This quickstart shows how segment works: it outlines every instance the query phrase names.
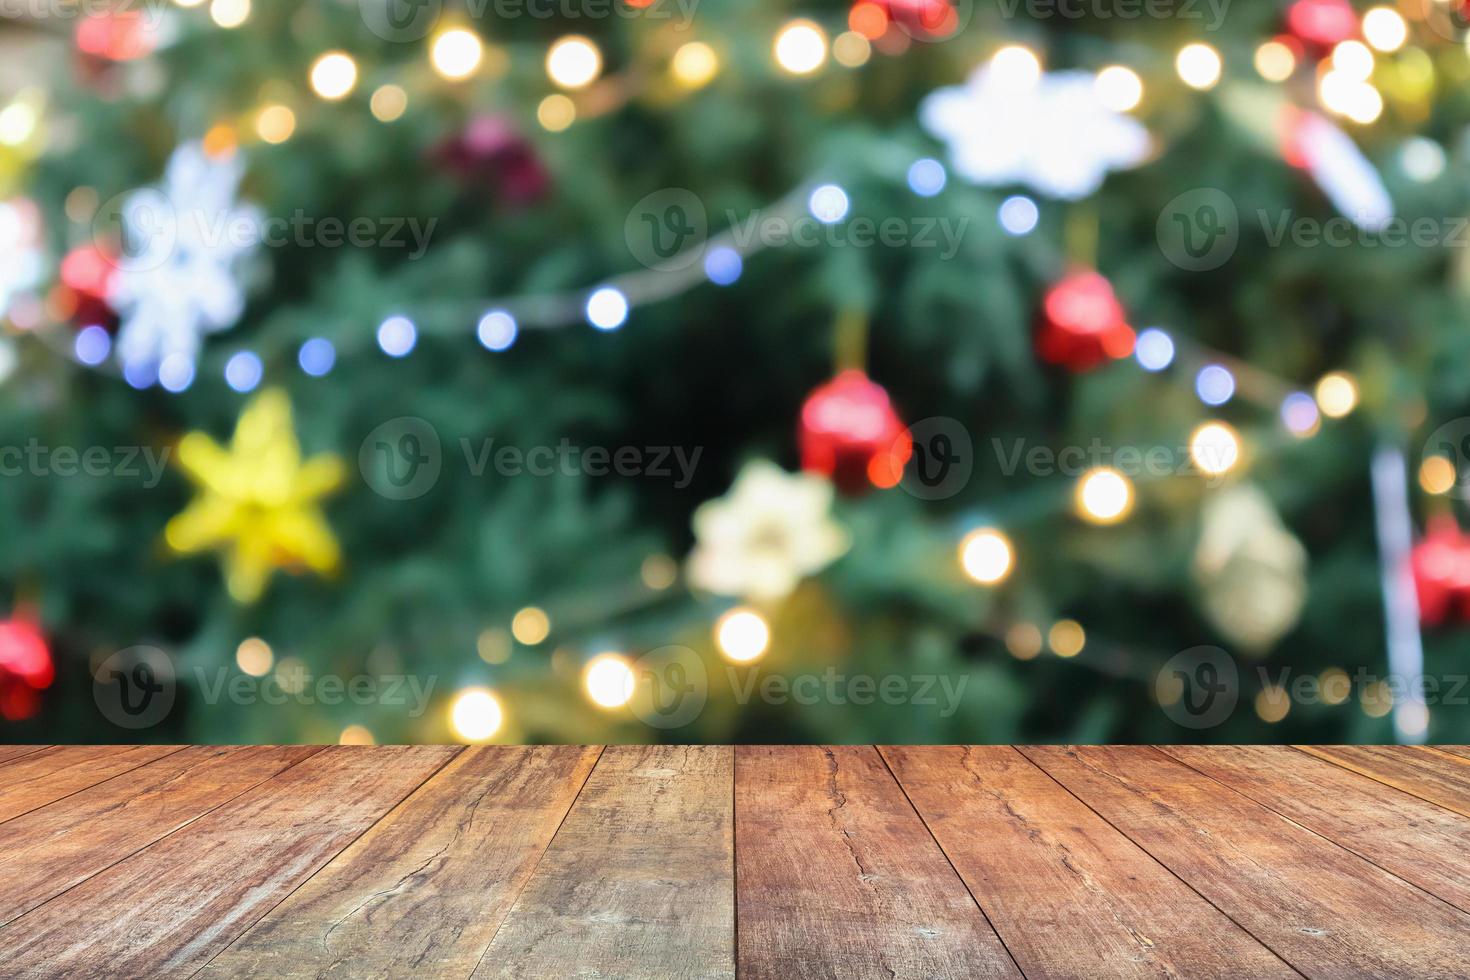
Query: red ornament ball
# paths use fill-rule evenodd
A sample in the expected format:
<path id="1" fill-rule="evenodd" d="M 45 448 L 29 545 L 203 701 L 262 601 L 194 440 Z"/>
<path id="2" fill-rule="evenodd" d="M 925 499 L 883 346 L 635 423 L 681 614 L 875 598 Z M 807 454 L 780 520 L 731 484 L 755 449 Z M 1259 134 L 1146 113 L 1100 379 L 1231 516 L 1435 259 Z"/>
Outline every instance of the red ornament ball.
<path id="1" fill-rule="evenodd" d="M 38 692 L 50 686 L 54 678 L 54 669 L 49 648 L 38 627 L 28 620 L 16 618 L 0 622 L 0 715 L 9 720 L 19 720 L 33 715 L 39 705 Z"/>
<path id="2" fill-rule="evenodd" d="M 1128 357 L 1133 351 L 1135 335 L 1108 280 L 1093 270 L 1081 270 L 1069 274 L 1049 289 L 1044 298 L 1036 341 L 1038 354 L 1045 362 L 1062 365 L 1073 371 L 1086 371 L 1108 360 Z"/>
<path id="3" fill-rule="evenodd" d="M 78 50 L 84 55 L 115 62 L 137 60 L 150 54 L 158 47 L 159 31 L 145 17 L 142 10 L 117 9 L 90 14 L 78 22 L 75 32 L 75 42 Z"/>
<path id="4" fill-rule="evenodd" d="M 1286 15 L 1286 26 L 1291 35 L 1305 43 L 1319 49 L 1329 49 L 1338 43 L 1356 36 L 1358 32 L 1358 16 L 1349 0 L 1296 0 L 1288 9 Z"/>
<path id="5" fill-rule="evenodd" d="M 60 283 L 70 302 L 62 307 L 70 310 L 70 319 L 81 326 L 95 324 L 111 326 L 117 317 L 108 300 L 118 267 L 116 257 L 94 244 L 75 247 L 62 258 L 59 271 Z"/>
<path id="6" fill-rule="evenodd" d="M 526 205 L 543 197 L 550 188 L 551 178 L 534 147 L 508 119 L 493 115 L 482 115 L 473 119 L 460 131 L 442 142 L 433 152 L 434 161 L 468 186 L 489 192 L 498 199 L 514 205 Z"/>
<path id="7" fill-rule="evenodd" d="M 894 410 L 888 393 L 860 370 L 846 370 L 812 392 L 802 406 L 798 437 L 802 469 L 827 476 L 845 493 L 855 493 L 872 486 L 887 488 L 898 484 L 912 451 L 912 441 L 906 426 Z"/>
<path id="8" fill-rule="evenodd" d="M 886 20 L 912 37 L 925 40 L 943 39 L 951 35 L 960 27 L 958 12 L 949 0 L 859 0 L 860 3 L 869 3 L 879 8 L 886 16 Z M 860 27 L 850 24 L 854 30 L 862 31 Z"/>
<path id="9" fill-rule="evenodd" d="M 1456 610 L 1461 619 L 1470 620 L 1470 539 L 1452 517 L 1445 516 L 1431 521 L 1424 536 L 1410 551 L 1410 566 L 1417 593 L 1421 619 L 1425 624 L 1434 625 L 1444 622 Z"/>

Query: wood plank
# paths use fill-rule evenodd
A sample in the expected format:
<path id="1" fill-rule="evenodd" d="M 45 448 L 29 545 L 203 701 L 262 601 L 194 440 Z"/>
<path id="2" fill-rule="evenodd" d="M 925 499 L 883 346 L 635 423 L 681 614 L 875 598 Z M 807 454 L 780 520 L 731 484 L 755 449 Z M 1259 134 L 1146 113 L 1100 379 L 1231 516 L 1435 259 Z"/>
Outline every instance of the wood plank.
<path id="1" fill-rule="evenodd" d="M 526 886 L 485 953 L 473 977 L 732 977 L 734 968 L 734 932 L 731 780 L 734 754 L 728 746 L 608 746 Z"/>
<path id="2" fill-rule="evenodd" d="M 15 759 L 41 750 L 50 747 L 46 745 L 0 745 L 0 765 Z"/>
<path id="3" fill-rule="evenodd" d="M 4 854 L 4 874 L 0 876 L 0 924 L 6 923 L 179 828 L 319 750 L 315 746 L 249 749 L 236 747 L 190 747 L 0 824 L 0 854 Z"/>
<path id="4" fill-rule="evenodd" d="M 1470 746 L 1464 745 L 1439 745 L 1437 746 L 1425 746 L 1428 748 L 1453 755 L 1470 760 Z"/>
<path id="5" fill-rule="evenodd" d="M 542 746 L 468 748 L 207 966 L 201 977 L 405 976 L 421 970 L 432 976 L 470 976 L 589 775 L 601 749 L 597 747 Z"/>
<path id="6" fill-rule="evenodd" d="M 4 779 L 0 779 L 0 822 L 51 803 L 91 786 L 180 750 L 181 746 L 54 746 L 34 753 L 25 754 L 6 765 Z"/>
<path id="7" fill-rule="evenodd" d="M 736 752 L 736 802 L 739 966 L 742 977 L 787 979 L 811 977 L 1020 977 L 1012 959 L 873 747 L 741 746 Z"/>
<path id="8" fill-rule="evenodd" d="M 186 975 L 193 973 L 433 774 L 456 752 L 451 747 L 332 746 L 0 928 L 0 959 L 9 975 L 133 976 Z"/>
<path id="9" fill-rule="evenodd" d="M 1293 970 L 1012 747 L 882 747 L 881 751 L 901 784 L 1028 978 L 1161 977 L 1234 978 L 1300 976 Z"/>
<path id="10" fill-rule="evenodd" d="M 1023 752 L 1107 820 L 1298 970 L 1312 977 L 1454 977 L 1462 974 L 1470 941 L 1470 916 L 1150 747 L 1057 747 L 1023 747 Z"/>
<path id="11" fill-rule="evenodd" d="M 1470 853 L 1470 819 L 1287 746 L 1171 746 L 1164 751 L 1252 799 L 1467 912 L 1470 912 L 1470 876 L 1465 872 Z"/>
<path id="12" fill-rule="evenodd" d="M 1303 746 L 1297 747 L 1313 755 L 1466 816 L 1470 816 L 1470 765 L 1462 766 L 1457 761 L 1442 754 L 1405 746 Z"/>

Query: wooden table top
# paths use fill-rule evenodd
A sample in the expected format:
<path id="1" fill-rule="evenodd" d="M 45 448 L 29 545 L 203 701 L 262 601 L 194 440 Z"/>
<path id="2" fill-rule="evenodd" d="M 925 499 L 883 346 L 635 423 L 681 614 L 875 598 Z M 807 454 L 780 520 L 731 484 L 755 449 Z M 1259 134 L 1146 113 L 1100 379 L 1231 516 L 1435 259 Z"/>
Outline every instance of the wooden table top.
<path id="1" fill-rule="evenodd" d="M 439 747 L 164 747 L 0 746 L 0 964 L 5 976 L 403 977 L 411 971 L 450 977 L 1221 977 L 1464 977 L 1470 974 L 1470 748 L 1336 747 Z"/>

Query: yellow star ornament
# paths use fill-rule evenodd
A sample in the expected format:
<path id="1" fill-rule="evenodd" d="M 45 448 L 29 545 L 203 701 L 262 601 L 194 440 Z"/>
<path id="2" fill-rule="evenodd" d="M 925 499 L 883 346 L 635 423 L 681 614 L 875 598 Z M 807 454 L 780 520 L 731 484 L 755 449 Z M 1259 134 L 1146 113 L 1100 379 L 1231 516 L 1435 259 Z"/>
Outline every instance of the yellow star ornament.
<path id="1" fill-rule="evenodd" d="M 192 503 L 165 526 L 165 542 L 176 554 L 187 555 L 210 551 L 222 551 L 226 584 L 231 597 L 243 604 L 259 599 L 274 569 L 330 574 L 340 566 L 340 547 L 317 503 L 344 481 L 345 467 L 339 456 L 325 453 L 303 461 L 292 423 L 291 405 L 284 392 L 274 389 L 262 392 L 248 404 L 238 420 L 228 450 L 200 431 L 187 434 L 178 443 L 176 462 L 200 491 Z"/>

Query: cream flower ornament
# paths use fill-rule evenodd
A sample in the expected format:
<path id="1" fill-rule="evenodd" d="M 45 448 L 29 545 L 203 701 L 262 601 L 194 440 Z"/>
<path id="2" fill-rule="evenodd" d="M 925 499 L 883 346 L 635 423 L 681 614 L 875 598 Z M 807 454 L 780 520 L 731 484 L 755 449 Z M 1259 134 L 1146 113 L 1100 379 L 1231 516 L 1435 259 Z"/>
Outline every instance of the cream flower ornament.
<path id="1" fill-rule="evenodd" d="M 802 578 L 823 569 L 847 550 L 849 543 L 847 532 L 830 517 L 834 490 L 830 481 L 810 474 L 789 474 L 767 461 L 752 461 L 742 469 L 726 496 L 701 504 L 692 519 L 697 542 L 688 560 L 688 575 L 691 585 L 713 593 L 770 602 L 787 596 Z"/>
<path id="2" fill-rule="evenodd" d="M 122 317 L 117 350 L 124 364 L 157 365 L 173 354 L 195 360 L 202 335 L 234 327 L 245 307 L 244 292 L 237 275 L 239 262 L 259 245 L 262 216 L 255 207 L 238 203 L 235 197 L 245 166 L 237 154 L 221 157 L 207 155 L 200 143 L 181 144 L 171 156 L 161 187 L 135 190 L 122 203 L 121 216 L 128 254 L 120 260 L 108 300 Z"/>
<path id="3" fill-rule="evenodd" d="M 1097 95 L 1095 75 L 1081 71 L 1042 73 L 997 60 L 979 67 L 964 85 L 935 90 L 920 105 L 919 118 L 925 129 L 947 143 L 954 172 L 971 182 L 986 186 L 1023 184 L 1056 199 L 1079 199 L 1096 191 L 1110 170 L 1131 168 L 1144 161 L 1151 149 L 1151 138 L 1142 123 L 1106 107 Z"/>

